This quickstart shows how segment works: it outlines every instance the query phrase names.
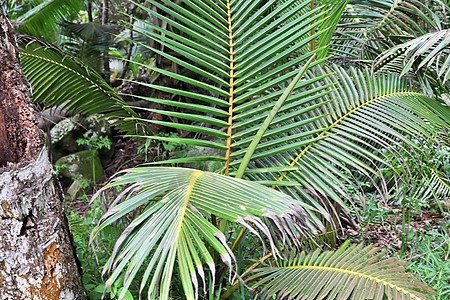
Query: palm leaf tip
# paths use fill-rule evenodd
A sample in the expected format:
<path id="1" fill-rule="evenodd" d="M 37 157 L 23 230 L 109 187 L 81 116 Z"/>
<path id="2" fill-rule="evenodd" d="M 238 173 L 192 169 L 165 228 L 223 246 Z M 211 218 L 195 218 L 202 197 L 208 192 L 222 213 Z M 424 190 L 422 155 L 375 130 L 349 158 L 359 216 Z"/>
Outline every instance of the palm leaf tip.
<path id="1" fill-rule="evenodd" d="M 434 291 L 415 278 L 412 274 L 408 274 L 402 266 L 403 262 L 393 258 L 385 258 L 383 252 L 374 246 L 352 245 L 347 241 L 338 250 L 331 252 L 323 252 L 317 250 L 308 254 L 304 252 L 297 254 L 292 252 L 288 253 L 288 260 L 278 262 L 276 267 L 263 267 L 255 270 L 253 275 L 247 281 L 256 281 L 254 288 L 264 287 L 264 293 L 275 295 L 279 298 L 320 299 L 383 299 L 384 295 L 389 299 L 433 299 L 429 296 L 436 295 Z"/>

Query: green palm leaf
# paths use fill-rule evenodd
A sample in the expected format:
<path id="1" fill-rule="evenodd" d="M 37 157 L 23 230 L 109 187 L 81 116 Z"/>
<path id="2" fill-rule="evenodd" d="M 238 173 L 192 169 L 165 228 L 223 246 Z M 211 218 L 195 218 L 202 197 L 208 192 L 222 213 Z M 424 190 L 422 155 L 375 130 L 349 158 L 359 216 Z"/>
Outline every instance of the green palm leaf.
<path id="1" fill-rule="evenodd" d="M 327 11 L 331 12 L 330 17 L 325 20 L 322 24 L 320 29 L 325 30 L 323 34 L 322 34 L 320 38 L 317 46 L 319 49 L 323 49 L 319 54 L 318 58 L 325 58 L 327 54 L 330 42 L 337 26 L 342 16 L 342 14 L 349 1 L 341 1 L 326 0 L 317 2 L 322 5 Z"/>
<path id="2" fill-rule="evenodd" d="M 74 16 L 85 7 L 86 2 L 77 0 L 33 0 L 25 6 L 25 8 L 30 6 L 32 7 L 14 21 L 21 32 L 51 42 L 55 42 L 61 25 L 65 21 L 70 21 L 70 17 Z"/>
<path id="3" fill-rule="evenodd" d="M 448 4 L 442 1 L 432 1 L 426 2 L 414 0 L 404 0 L 400 1 L 390 0 L 351 0 L 345 10 L 337 29 L 334 34 L 330 47 L 330 53 L 334 55 L 333 61 L 340 61 L 344 63 L 350 63 L 349 66 L 356 62 L 363 65 L 368 65 L 383 52 L 387 51 L 391 48 L 432 31 L 439 31 L 444 29 L 446 22 L 444 17 L 449 8 Z"/>
<path id="4" fill-rule="evenodd" d="M 303 252 L 296 255 L 291 252 L 287 260 L 278 260 L 275 267 L 264 267 L 254 270 L 254 274 L 247 280 L 256 280 L 255 288 L 264 287 L 263 291 L 267 291 L 271 295 L 277 295 L 277 299 L 287 298 L 292 299 L 376 299 L 381 300 L 386 298 L 391 299 L 412 299 L 419 300 L 432 299 L 430 295 L 435 295 L 434 291 L 415 278 L 412 274 L 406 273 L 403 267 L 405 263 L 394 258 L 384 258 L 385 254 L 381 252 L 374 246 L 352 245 L 347 242 L 334 252 L 323 252 L 319 249 L 309 254 Z"/>
<path id="5" fill-rule="evenodd" d="M 450 198 L 450 180 L 447 175 L 437 170 L 432 170 L 430 176 L 425 181 L 422 187 L 418 190 L 417 195 L 420 195 L 422 199 L 425 198 L 432 199 Z"/>
<path id="6" fill-rule="evenodd" d="M 306 113 L 301 119 L 310 119 L 314 116 L 328 115 L 291 130 L 285 136 L 304 138 L 304 143 L 293 149 L 258 160 L 258 147 L 253 157 L 257 168 L 272 168 L 289 166 L 298 169 L 296 171 L 267 173 L 249 175 L 251 179 L 271 182 L 274 186 L 278 180 L 282 183 L 280 190 L 292 196 L 304 200 L 317 209 L 322 206 L 317 203 L 317 197 L 328 197 L 345 208 L 342 199 L 349 196 L 346 185 L 360 189 L 357 182 L 365 182 L 378 189 L 383 195 L 386 191 L 386 184 L 382 173 L 390 169 L 394 177 L 410 176 L 404 155 L 408 154 L 414 162 L 415 152 L 421 151 L 411 139 L 412 135 L 432 138 L 433 124 L 449 128 L 450 109 L 423 94 L 412 91 L 408 86 L 407 81 L 394 74 L 388 75 L 379 74 L 374 78 L 368 69 L 364 72 L 353 68 L 348 72 L 341 68 L 335 67 L 320 72 L 335 74 L 323 79 L 325 83 L 334 81 L 337 88 L 318 101 L 326 104 Z M 311 141 L 309 136 L 301 137 L 306 132 L 315 132 L 315 139 Z M 285 184 L 286 182 L 297 183 L 291 186 Z"/>
<path id="7" fill-rule="evenodd" d="M 427 33 L 427 30 L 438 30 L 442 29 L 443 24 L 441 23 L 439 15 L 445 12 L 448 7 L 444 2 L 440 1 L 438 5 L 434 0 L 426 3 L 416 0 L 350 0 L 348 9 L 352 12 L 353 17 L 358 18 L 359 21 L 364 20 L 355 26 L 355 29 L 358 28 L 368 31 L 379 30 L 388 34 L 394 38 L 402 36 L 416 37 Z M 417 20 L 421 21 L 420 25 Z"/>
<path id="8" fill-rule="evenodd" d="M 426 34 L 394 47 L 381 54 L 374 62 L 373 66 L 374 70 L 383 69 L 394 70 L 398 70 L 402 76 L 411 72 L 415 74 L 423 73 L 427 72 L 429 74 L 445 83 L 448 79 L 450 75 L 450 63 L 448 46 L 450 41 L 450 30 L 442 30 L 435 32 Z"/>
<path id="9" fill-rule="evenodd" d="M 416 36 L 425 34 L 429 30 L 439 30 L 442 25 L 439 21 L 438 12 L 441 8 L 444 12 L 446 8 L 442 2 L 437 9 L 428 7 L 428 5 L 416 0 L 390 0 L 386 1 L 380 1 L 391 6 L 380 22 L 378 26 L 394 35 L 405 35 Z M 416 20 L 421 20 L 424 24 L 419 25 Z M 370 1 L 373 2 L 381 2 L 379 1 Z"/>
<path id="10" fill-rule="evenodd" d="M 168 0 L 162 1 L 164 5 L 152 0 L 152 4 L 162 12 L 141 7 L 154 17 L 160 19 L 176 29 L 172 31 L 145 22 L 145 25 L 153 30 L 139 29 L 140 33 L 156 41 L 174 53 L 182 54 L 185 60 L 165 52 L 143 45 L 158 54 L 174 62 L 186 70 L 185 74 L 178 74 L 152 66 L 145 66 L 154 71 L 205 90 L 202 94 L 194 93 L 171 87 L 149 84 L 147 86 L 155 89 L 193 99 L 196 103 L 188 107 L 196 112 L 191 114 L 177 115 L 181 119 L 193 121 L 199 124 L 182 125 L 169 122 L 162 125 L 199 133 L 214 140 L 209 146 L 226 149 L 224 174 L 228 174 L 231 160 L 243 157 L 244 152 L 232 153 L 242 149 L 250 144 L 253 137 L 283 92 L 283 88 L 296 76 L 298 66 L 303 64 L 315 53 L 320 53 L 321 57 L 312 63 L 310 67 L 321 63 L 326 54 L 323 47 L 310 51 L 311 42 L 317 40 L 318 45 L 325 46 L 330 37 L 329 32 L 337 22 L 343 8 L 343 1 L 326 1 L 326 6 L 311 7 L 310 1 L 284 1 L 277 5 L 277 1 L 240 1 L 236 2 L 222 1 L 215 3 L 207 1 L 191 1 L 182 6 Z M 315 100 L 305 88 L 312 82 L 321 80 L 321 77 L 298 83 L 295 93 L 285 101 L 291 107 L 300 106 Z M 187 107 L 188 104 L 151 98 L 143 99 L 176 107 Z M 187 139 L 177 139 L 173 142 L 202 143 Z M 162 114 L 173 115 L 170 111 L 157 111 Z M 290 108 L 286 108 L 279 113 L 284 115 Z M 171 14 L 171 19 L 164 15 Z M 198 80 L 200 76 L 206 80 Z M 326 18 L 327 12 L 330 18 Z M 150 136 L 156 139 L 160 137 Z"/>
<path id="11" fill-rule="evenodd" d="M 83 114 L 94 114 L 99 113 L 104 114 L 106 119 L 116 120 L 115 124 L 119 130 L 130 133 L 135 133 L 137 129 L 137 124 L 135 120 L 124 121 L 124 119 L 132 117 L 137 118 L 138 116 L 131 108 L 127 107 L 125 103 L 96 71 L 84 64 L 76 58 L 69 56 L 60 50 L 52 46 L 30 38 L 22 37 L 19 40 L 21 60 L 23 70 L 34 91 L 33 98 L 35 102 L 43 103 L 49 106 L 59 106 Z"/>
<path id="12" fill-rule="evenodd" d="M 240 223 L 260 238 L 259 232 L 247 224 L 251 224 L 268 238 L 271 251 L 277 252 L 271 232 L 261 219 L 264 218 L 276 228 L 279 235 L 284 239 L 295 241 L 299 234 L 309 234 L 314 228 L 305 211 L 308 207 L 297 201 L 272 189 L 264 187 L 252 182 L 203 171 L 179 168 L 135 168 L 128 171 L 105 188 L 126 184 L 130 186 L 119 196 L 120 204 L 113 204 L 100 221 L 96 233 L 139 207 L 145 207 L 144 211 L 127 227 L 119 238 L 104 271 L 113 271 L 107 282 L 107 286 L 111 285 L 118 277 L 121 272 L 126 269 L 126 277 L 121 298 L 142 266 L 145 270 L 141 285 L 141 291 L 147 284 L 149 288 L 149 296 L 167 299 L 176 261 L 178 265 L 178 272 L 187 299 L 197 299 L 198 285 L 197 273 L 204 282 L 203 263 L 208 266 L 214 279 L 215 273 L 215 262 L 207 249 L 211 247 L 220 254 L 221 260 L 231 268 L 234 257 L 226 242 L 224 234 L 209 222 L 211 214 L 227 220 Z M 145 260 L 147 265 L 143 267 Z"/>
<path id="13" fill-rule="evenodd" d="M 428 169 L 426 173 L 422 176 L 418 178 L 418 181 L 411 190 L 411 186 L 401 187 L 401 189 L 406 189 L 406 195 L 412 199 L 415 199 L 421 201 L 434 201 L 438 202 L 442 200 L 439 199 L 446 199 L 450 197 L 450 178 L 443 172 L 435 168 L 423 166 L 424 169 Z"/>

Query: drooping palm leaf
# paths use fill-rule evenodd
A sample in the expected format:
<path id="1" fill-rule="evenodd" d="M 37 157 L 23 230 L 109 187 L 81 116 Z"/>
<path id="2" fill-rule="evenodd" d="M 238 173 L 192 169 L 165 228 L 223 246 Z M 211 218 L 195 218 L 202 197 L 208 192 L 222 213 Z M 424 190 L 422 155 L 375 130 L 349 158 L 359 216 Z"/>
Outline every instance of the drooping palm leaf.
<path id="1" fill-rule="evenodd" d="M 450 41 L 450 31 L 449 29 L 426 34 L 402 44 L 396 46 L 382 53 L 374 62 L 373 68 L 376 70 L 380 69 L 397 70 L 402 76 L 411 72 L 414 74 L 425 73 L 427 72 L 435 78 L 440 79 L 444 84 L 450 76 L 450 63 L 448 46 Z"/>
<path id="2" fill-rule="evenodd" d="M 412 274 L 406 273 L 403 267 L 405 263 L 395 258 L 385 258 L 383 252 L 379 252 L 378 248 L 372 246 L 352 245 L 347 242 L 334 252 L 323 252 L 319 249 L 309 254 L 303 252 L 296 255 L 292 252 L 287 260 L 277 260 L 276 266 L 257 268 L 248 280 L 256 280 L 254 287 L 264 287 L 263 291 L 267 291 L 271 295 L 277 295 L 277 299 L 306 299 L 310 300 L 319 299 L 372 299 L 376 300 L 389 299 L 398 300 L 402 299 L 431 300 L 431 295 L 435 295 L 434 291 L 415 278 Z"/>
<path id="3" fill-rule="evenodd" d="M 401 1 L 389 0 L 350 0 L 349 4 L 344 12 L 340 23 L 333 37 L 330 47 L 330 52 L 337 57 L 332 60 L 352 63 L 356 61 L 361 64 L 371 64 L 373 60 L 383 52 L 391 48 L 432 31 L 438 31 L 444 29 L 447 21 L 445 18 L 449 9 L 448 4 L 443 1 L 427 1 L 426 5 L 422 1 L 412 0 L 405 0 Z"/>
<path id="4" fill-rule="evenodd" d="M 176 261 L 178 265 L 178 272 L 187 299 L 197 299 L 199 282 L 197 274 L 205 281 L 202 264 L 207 264 L 214 278 L 216 268 L 212 257 L 207 249 L 211 247 L 220 254 L 221 260 L 231 268 L 233 254 L 227 245 L 224 234 L 209 222 L 210 214 L 241 224 L 260 237 L 258 232 L 246 223 L 251 224 L 268 238 L 271 251 L 277 253 L 272 235 L 265 222 L 272 223 L 282 239 L 295 240 L 298 234 L 308 235 L 314 227 L 308 217 L 302 204 L 290 197 L 269 188 L 247 181 L 213 173 L 181 168 L 137 168 L 129 170 L 106 188 L 126 184 L 130 186 L 116 199 L 120 204 L 113 204 L 100 221 L 97 232 L 139 207 L 146 206 L 145 210 L 127 227 L 117 241 L 110 259 L 105 267 L 105 271 L 113 271 L 106 284 L 111 285 L 126 267 L 126 278 L 124 284 L 123 296 L 137 273 L 142 268 L 146 269 L 141 284 L 141 291 L 145 286 L 149 286 L 149 296 L 167 300 Z M 263 216 L 267 221 L 262 222 Z M 148 264 L 143 266 L 145 260 Z"/>
<path id="5" fill-rule="evenodd" d="M 24 72 L 34 91 L 33 100 L 51 106 L 60 106 L 69 110 L 73 110 L 78 113 L 87 114 L 93 114 L 100 113 L 110 120 L 121 119 L 115 123 L 119 130 L 130 133 L 134 133 L 138 130 L 136 121 L 125 121 L 122 119 L 133 117 L 137 118 L 138 116 L 131 108 L 127 107 L 125 103 L 95 70 L 87 66 L 77 59 L 69 56 L 55 47 L 29 38 L 23 37 L 19 39 L 19 43 L 21 50 L 21 62 Z"/>
<path id="6" fill-rule="evenodd" d="M 434 168 L 430 168 L 428 174 L 421 179 L 417 186 L 413 191 L 409 191 L 409 197 L 419 200 L 424 201 L 435 201 L 439 202 L 443 198 L 445 199 L 450 198 L 450 178 L 444 173 Z"/>

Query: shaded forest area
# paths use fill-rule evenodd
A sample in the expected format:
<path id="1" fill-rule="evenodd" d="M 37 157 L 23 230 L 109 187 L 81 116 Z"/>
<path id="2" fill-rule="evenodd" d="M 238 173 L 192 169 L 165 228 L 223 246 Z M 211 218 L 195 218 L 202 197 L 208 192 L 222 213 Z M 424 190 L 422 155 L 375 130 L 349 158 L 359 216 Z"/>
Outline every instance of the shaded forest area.
<path id="1" fill-rule="evenodd" d="M 143 1 L 7 0 L 0 3 L 14 30 L 20 51 L 20 63 L 30 84 L 39 128 L 45 133 L 49 159 L 65 193 L 64 205 L 82 273 L 82 282 L 90 299 L 237 299 L 450 299 L 450 22 L 450 2 L 445 0 L 149 0 Z"/>

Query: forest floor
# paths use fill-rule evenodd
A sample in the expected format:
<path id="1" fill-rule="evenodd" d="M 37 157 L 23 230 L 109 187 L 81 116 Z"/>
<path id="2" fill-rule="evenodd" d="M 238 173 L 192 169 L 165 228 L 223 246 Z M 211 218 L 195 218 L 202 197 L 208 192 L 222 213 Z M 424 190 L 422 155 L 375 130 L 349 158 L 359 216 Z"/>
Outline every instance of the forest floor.
<path id="1" fill-rule="evenodd" d="M 397 216 L 388 216 L 383 223 L 375 223 L 361 227 L 359 231 L 355 228 L 350 226 L 346 226 L 343 236 L 350 239 L 363 238 L 365 242 L 367 242 L 377 247 L 386 248 L 396 251 L 401 251 L 402 239 L 401 237 L 402 233 L 401 217 Z M 444 216 L 439 213 L 424 212 L 418 216 L 414 216 L 409 225 L 409 230 L 415 233 L 425 233 L 430 230 L 439 228 L 446 220 Z M 401 211 L 393 208 L 391 211 L 400 215 Z M 450 237 L 447 241 L 450 241 Z"/>

